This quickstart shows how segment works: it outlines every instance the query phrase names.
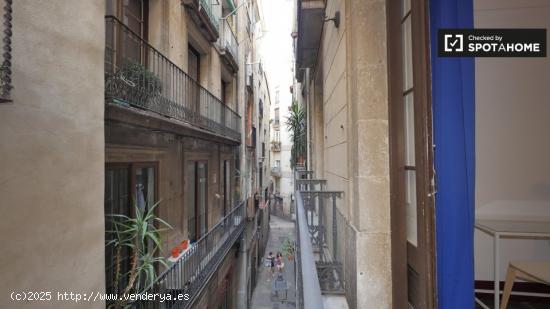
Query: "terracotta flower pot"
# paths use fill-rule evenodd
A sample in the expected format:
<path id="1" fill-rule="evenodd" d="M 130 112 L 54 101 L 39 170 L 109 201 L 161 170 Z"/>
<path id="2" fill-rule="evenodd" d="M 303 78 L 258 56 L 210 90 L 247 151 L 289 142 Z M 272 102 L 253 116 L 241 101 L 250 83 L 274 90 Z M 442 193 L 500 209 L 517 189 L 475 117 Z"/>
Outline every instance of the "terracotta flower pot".
<path id="1" fill-rule="evenodd" d="M 175 258 L 177 258 L 181 252 L 181 249 L 179 247 L 175 247 L 174 249 L 173 247 L 171 254 L 172 252 L 172 257 Z"/>
<path id="2" fill-rule="evenodd" d="M 189 240 L 185 240 L 181 242 L 181 247 L 184 251 L 185 250 L 188 248 L 189 244 Z"/>

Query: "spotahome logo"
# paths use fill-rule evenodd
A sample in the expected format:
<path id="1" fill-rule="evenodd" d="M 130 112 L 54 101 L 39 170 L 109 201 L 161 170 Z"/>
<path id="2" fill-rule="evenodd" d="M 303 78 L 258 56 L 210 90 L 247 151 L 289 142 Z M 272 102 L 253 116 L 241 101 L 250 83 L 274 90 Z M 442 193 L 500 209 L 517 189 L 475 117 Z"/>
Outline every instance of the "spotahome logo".
<path id="1" fill-rule="evenodd" d="M 438 34 L 438 55 L 441 57 L 546 57 L 546 29 L 439 29 Z"/>
<path id="2" fill-rule="evenodd" d="M 444 44 L 445 52 L 463 52 L 463 35 L 461 34 L 445 34 L 444 37 Z"/>

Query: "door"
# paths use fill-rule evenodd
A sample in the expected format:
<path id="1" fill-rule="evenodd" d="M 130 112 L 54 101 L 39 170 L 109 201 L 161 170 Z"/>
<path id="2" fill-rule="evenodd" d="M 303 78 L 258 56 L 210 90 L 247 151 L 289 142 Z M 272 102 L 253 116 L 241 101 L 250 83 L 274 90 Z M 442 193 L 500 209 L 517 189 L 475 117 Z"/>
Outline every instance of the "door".
<path id="1" fill-rule="evenodd" d="M 118 26 L 116 33 L 117 40 L 116 45 L 117 55 L 116 59 L 117 65 L 119 68 L 127 62 L 140 63 L 138 64 L 145 65 L 146 50 L 142 40 L 147 40 L 147 0 L 108 0 L 106 4 L 106 15 L 110 16 L 114 16 L 122 22 L 126 28 Z"/>
<path id="2" fill-rule="evenodd" d="M 224 217 L 228 214 L 231 209 L 231 192 L 230 187 L 231 189 L 230 165 L 228 160 L 223 160 L 221 166 L 223 173 L 222 179 L 223 201 L 223 213 Z"/>
<path id="3" fill-rule="evenodd" d="M 188 67 L 187 74 L 191 79 L 190 81 L 186 80 L 185 85 L 187 96 L 187 106 L 191 108 L 195 113 L 205 113 L 201 109 L 201 104 L 205 106 L 201 101 L 200 79 L 201 77 L 200 67 L 201 57 L 199 52 L 194 48 L 190 45 L 188 45 Z"/>
<path id="4" fill-rule="evenodd" d="M 207 165 L 206 161 L 188 161 L 186 165 L 186 189 L 185 191 L 187 196 L 186 201 L 187 206 L 188 228 L 188 236 L 191 241 L 194 242 L 200 239 L 207 231 L 207 214 L 207 198 L 208 176 Z"/>
<path id="5" fill-rule="evenodd" d="M 408 0 L 389 0 L 388 6 L 389 40 L 390 120 L 390 132 L 391 154 L 390 158 L 392 203 L 392 243 L 394 254 L 392 263 L 394 270 L 394 301 L 398 308 L 406 308 L 407 304 L 402 301 L 407 298 L 409 304 L 418 309 L 436 307 L 435 278 L 435 245 L 433 181 L 433 161 L 430 88 L 428 8 L 427 0 L 412 1 Z"/>
<path id="6" fill-rule="evenodd" d="M 158 165 L 155 161 L 145 163 L 110 163 L 106 165 L 105 174 L 105 201 L 104 205 L 105 217 L 105 239 L 107 244 L 115 238 L 114 232 L 106 232 L 116 230 L 113 221 L 118 218 L 111 215 L 123 215 L 131 218 L 135 218 L 135 206 L 142 211 L 146 211 L 157 202 L 157 176 Z M 111 292 L 116 290 L 120 291 L 124 288 L 128 278 L 118 279 L 118 286 L 115 286 L 117 274 L 116 270 L 117 266 L 115 262 L 117 257 L 121 260 L 120 265 L 119 276 L 126 276 L 131 267 L 131 251 L 127 246 L 122 247 L 118 250 L 112 246 L 107 246 L 105 250 L 106 280 L 106 290 Z M 148 243 L 148 250 L 151 250 L 153 243 Z"/>

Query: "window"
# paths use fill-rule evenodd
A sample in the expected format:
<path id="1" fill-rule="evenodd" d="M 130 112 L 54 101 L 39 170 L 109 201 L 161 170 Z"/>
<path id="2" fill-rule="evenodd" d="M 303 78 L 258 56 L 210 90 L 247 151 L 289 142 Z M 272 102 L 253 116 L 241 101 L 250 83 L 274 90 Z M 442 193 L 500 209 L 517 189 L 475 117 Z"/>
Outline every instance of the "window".
<path id="1" fill-rule="evenodd" d="M 187 198 L 184 200 L 186 201 L 188 224 L 188 236 L 191 241 L 196 241 L 206 233 L 207 229 L 207 198 L 208 176 L 207 165 L 206 161 L 188 161 L 186 165 L 186 192 Z"/>
<path id="2" fill-rule="evenodd" d="M 200 77 L 200 56 L 199 52 L 190 45 L 189 44 L 188 51 L 188 70 L 187 74 L 196 81 L 198 82 Z"/>
<path id="3" fill-rule="evenodd" d="M 416 189 L 415 145 L 414 106 L 413 98 L 414 94 L 413 78 L 412 41 L 412 21 L 410 3 L 409 1 L 403 1 L 402 21 L 401 26 L 402 55 L 403 67 L 402 65 L 403 85 L 402 94 L 403 98 L 404 120 L 404 135 L 405 145 L 404 149 L 405 153 L 405 190 L 406 188 L 405 198 L 407 214 L 407 238 L 410 243 L 415 246 L 417 245 L 417 212 Z"/>
<path id="4" fill-rule="evenodd" d="M 280 131 L 278 130 L 274 130 L 274 140 L 272 141 L 279 142 L 280 140 Z"/>
<path id="5" fill-rule="evenodd" d="M 275 108 L 274 112 L 275 114 L 274 118 L 275 124 L 275 125 L 279 125 L 279 108 Z"/>
<path id="6" fill-rule="evenodd" d="M 221 101 L 226 105 L 228 104 L 227 99 L 227 93 L 228 83 L 223 80 L 221 82 Z"/>

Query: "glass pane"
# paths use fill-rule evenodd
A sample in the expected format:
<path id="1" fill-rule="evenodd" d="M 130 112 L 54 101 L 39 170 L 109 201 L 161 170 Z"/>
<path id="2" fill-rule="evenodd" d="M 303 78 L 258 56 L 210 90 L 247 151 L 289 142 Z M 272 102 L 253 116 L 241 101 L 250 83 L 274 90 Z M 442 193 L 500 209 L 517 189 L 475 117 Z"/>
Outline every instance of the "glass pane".
<path id="1" fill-rule="evenodd" d="M 127 216 L 131 216 L 130 210 L 129 191 L 129 168 L 114 168 L 110 169 L 106 169 L 105 176 L 105 231 L 114 231 L 113 218 L 109 215 L 114 214 L 122 214 Z M 105 257 L 106 265 L 105 269 L 106 281 L 106 289 L 110 292 L 115 291 L 114 283 L 116 274 L 115 262 L 116 251 L 114 246 L 110 245 L 105 247 Z M 128 272 L 130 268 L 130 263 L 129 259 L 130 253 L 127 247 L 123 247 L 120 253 L 122 261 L 120 265 L 120 274 L 124 274 Z M 106 232 L 105 239 L 107 244 L 115 238 L 115 234 L 110 232 Z M 120 283 L 118 289 L 123 288 L 123 284 Z M 119 280 L 122 282 L 126 280 Z"/>
<path id="2" fill-rule="evenodd" d="M 136 188 L 135 192 L 136 196 L 135 199 L 137 207 L 142 210 L 146 210 L 148 207 L 152 207 L 155 202 L 155 189 L 154 168 L 150 167 L 146 167 L 142 168 L 136 168 Z"/>
<path id="3" fill-rule="evenodd" d="M 405 122 L 404 126 L 405 132 L 405 164 L 409 166 L 415 166 L 415 152 L 414 117 L 414 105 L 413 98 L 414 92 L 410 92 L 405 96 L 404 101 L 404 117 Z"/>
<path id="4" fill-rule="evenodd" d="M 188 162 L 186 168 L 186 175 L 185 179 L 186 191 L 185 189 L 186 197 L 186 204 L 188 223 L 188 238 L 191 240 L 196 240 L 195 213 L 195 162 Z"/>
<path id="5" fill-rule="evenodd" d="M 198 163 L 198 168 L 197 172 L 198 178 L 199 183 L 198 184 L 199 222 L 199 228 L 200 236 L 205 235 L 207 228 L 206 224 L 207 222 L 206 214 L 207 200 L 207 184 L 208 186 L 207 177 L 207 163 Z"/>
<path id="6" fill-rule="evenodd" d="M 403 91 L 413 88 L 413 76 L 412 53 L 412 43 L 411 20 L 410 14 L 403 23 L 402 26 L 402 39 L 403 61 Z"/>
<path id="7" fill-rule="evenodd" d="M 412 170 L 405 170 L 406 180 L 406 200 L 405 198 L 406 206 L 406 219 L 407 239 L 412 245 L 416 246 L 418 245 L 417 230 L 417 218 L 416 179 L 416 171 Z"/>
<path id="8" fill-rule="evenodd" d="M 402 15 L 400 16 L 404 17 L 407 13 L 408 14 L 411 9 L 411 0 L 402 0 Z"/>
<path id="9" fill-rule="evenodd" d="M 230 210 L 232 208 L 231 199 L 231 193 L 230 189 L 231 183 L 231 177 L 230 166 L 228 161 L 224 161 L 225 184 L 225 190 L 224 194 L 227 207 L 227 210 Z"/>

